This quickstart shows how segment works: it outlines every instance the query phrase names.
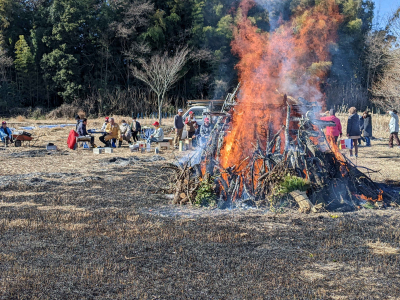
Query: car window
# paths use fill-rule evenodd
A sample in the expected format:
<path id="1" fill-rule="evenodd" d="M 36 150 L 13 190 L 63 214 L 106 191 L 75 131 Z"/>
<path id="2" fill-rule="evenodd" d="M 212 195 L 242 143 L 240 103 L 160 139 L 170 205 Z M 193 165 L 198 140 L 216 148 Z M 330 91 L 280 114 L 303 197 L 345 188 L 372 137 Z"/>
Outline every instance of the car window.
<path id="1" fill-rule="evenodd" d="M 202 119 L 203 117 L 203 109 L 195 109 L 193 110 L 192 110 L 194 114 L 196 119 Z"/>

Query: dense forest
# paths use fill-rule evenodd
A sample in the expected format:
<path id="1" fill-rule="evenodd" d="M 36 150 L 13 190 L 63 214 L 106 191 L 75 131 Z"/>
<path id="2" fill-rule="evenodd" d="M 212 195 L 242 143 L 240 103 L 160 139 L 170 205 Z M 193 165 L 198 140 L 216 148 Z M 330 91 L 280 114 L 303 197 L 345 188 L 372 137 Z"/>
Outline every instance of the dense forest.
<path id="1" fill-rule="evenodd" d="M 157 110 L 157 93 L 139 77 L 138 70 L 158 57 L 159 61 L 186 51 L 183 67 L 177 70 L 179 74 L 166 92 L 162 108 L 164 112 L 171 112 L 178 106 L 184 106 L 187 99 L 221 99 L 237 85 L 237 56 L 231 52 L 231 44 L 240 9 L 240 1 L 231 0 L 0 0 L 0 112 L 12 112 L 29 107 L 55 108 L 64 103 L 76 105 L 83 108 L 89 115 L 102 115 L 107 113 L 128 114 L 136 112 L 149 113 Z M 398 101 L 398 92 L 387 96 L 386 82 L 396 79 L 398 60 L 393 59 L 396 49 L 396 29 L 390 26 L 374 31 L 372 24 L 373 20 L 374 2 L 369 0 L 337 0 L 342 18 L 338 31 L 337 43 L 331 46 L 331 62 L 328 77 L 322 84 L 328 105 L 354 105 L 362 109 L 371 104 L 371 100 L 381 106 L 391 106 L 393 101 Z M 276 29 L 280 22 L 290 19 L 308 7 L 315 5 L 318 0 L 284 0 L 280 1 L 260 0 L 249 12 L 247 17 L 262 31 L 268 32 Z M 399 16 L 397 12 L 388 24 L 397 24 Z"/>

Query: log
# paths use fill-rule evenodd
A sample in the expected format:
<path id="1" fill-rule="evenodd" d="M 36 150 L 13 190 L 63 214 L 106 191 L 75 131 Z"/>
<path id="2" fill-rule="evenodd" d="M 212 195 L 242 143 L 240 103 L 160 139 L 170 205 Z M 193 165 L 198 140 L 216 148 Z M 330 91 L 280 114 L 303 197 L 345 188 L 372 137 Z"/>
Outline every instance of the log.
<path id="1" fill-rule="evenodd" d="M 187 198 L 182 199 L 180 202 L 181 206 L 183 204 L 187 204 L 185 203 L 189 202 L 189 198 L 185 197 Z"/>
<path id="2" fill-rule="evenodd" d="M 306 193 L 307 192 L 302 192 L 298 190 L 296 190 L 289 193 L 297 203 L 299 206 L 299 211 L 302 213 L 309 213 L 312 209 L 313 206 L 308 197 Z"/>
<path id="3" fill-rule="evenodd" d="M 324 208 L 324 203 L 319 203 L 312 207 L 311 211 L 314 213 L 317 213 L 321 212 Z"/>

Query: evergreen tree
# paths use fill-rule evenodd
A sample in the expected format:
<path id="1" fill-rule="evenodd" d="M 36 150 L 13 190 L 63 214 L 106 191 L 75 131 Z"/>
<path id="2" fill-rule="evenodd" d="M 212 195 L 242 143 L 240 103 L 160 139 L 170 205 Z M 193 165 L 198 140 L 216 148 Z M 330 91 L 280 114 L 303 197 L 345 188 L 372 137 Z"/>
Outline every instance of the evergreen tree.
<path id="1" fill-rule="evenodd" d="M 33 106 L 33 81 L 32 76 L 34 68 L 34 59 L 30 48 L 23 35 L 21 35 L 15 45 L 15 58 L 14 62 L 15 68 L 17 72 L 17 86 L 20 93 L 23 101 L 29 100 L 29 104 Z"/>

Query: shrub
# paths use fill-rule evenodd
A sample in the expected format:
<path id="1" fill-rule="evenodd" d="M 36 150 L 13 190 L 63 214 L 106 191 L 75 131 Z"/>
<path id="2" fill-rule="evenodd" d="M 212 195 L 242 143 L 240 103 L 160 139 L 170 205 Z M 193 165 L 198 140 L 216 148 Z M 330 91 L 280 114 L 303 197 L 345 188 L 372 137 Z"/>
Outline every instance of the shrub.
<path id="1" fill-rule="evenodd" d="M 59 119 L 61 118 L 72 119 L 78 114 L 81 118 L 85 117 L 85 114 L 80 108 L 70 104 L 62 104 L 61 106 L 53 110 L 46 115 L 46 118 L 51 119 Z"/>
<path id="2" fill-rule="evenodd" d="M 293 191 L 297 190 L 301 191 L 305 191 L 310 188 L 310 182 L 307 180 L 300 177 L 294 176 L 289 174 L 284 177 L 283 181 L 276 186 L 275 193 L 273 193 L 279 195 L 287 194 Z"/>
<path id="3" fill-rule="evenodd" d="M 217 197 L 214 191 L 215 187 L 214 183 L 214 179 L 210 176 L 206 176 L 200 183 L 196 195 L 194 204 L 198 206 L 215 206 Z"/>
<path id="4" fill-rule="evenodd" d="M 36 120 L 41 119 L 45 119 L 46 117 L 44 113 L 44 112 L 43 108 L 39 107 L 38 107 L 31 113 L 30 117 Z"/>

